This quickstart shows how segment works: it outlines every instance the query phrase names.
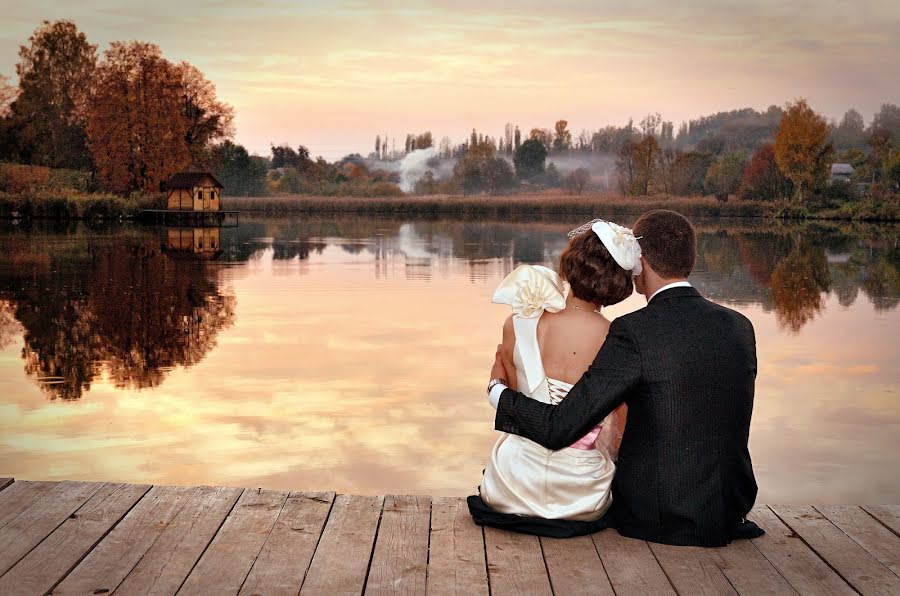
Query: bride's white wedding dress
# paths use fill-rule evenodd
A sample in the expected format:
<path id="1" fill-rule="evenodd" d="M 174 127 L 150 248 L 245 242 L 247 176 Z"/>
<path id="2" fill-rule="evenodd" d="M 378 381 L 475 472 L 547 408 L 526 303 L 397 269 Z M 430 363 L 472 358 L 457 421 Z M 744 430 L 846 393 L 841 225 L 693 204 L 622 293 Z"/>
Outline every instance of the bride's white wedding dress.
<path id="1" fill-rule="evenodd" d="M 503 433 L 494 446 L 481 486 L 481 497 L 494 511 L 540 518 L 593 521 L 602 517 L 611 504 L 611 485 L 615 471 L 611 449 L 616 431 L 613 427 L 613 419 L 611 415 L 597 427 L 570 447 L 553 452 L 521 436 Z M 565 290 L 557 273 L 546 267 L 525 265 L 519 267 L 502 282 L 495 293 L 493 302 L 512 305 L 514 311 L 513 320 L 515 335 L 514 359 L 518 390 L 525 395 L 541 402 L 555 404 L 565 398 L 573 385 L 546 376 L 537 337 L 538 322 L 545 311 L 556 312 L 565 308 Z"/>

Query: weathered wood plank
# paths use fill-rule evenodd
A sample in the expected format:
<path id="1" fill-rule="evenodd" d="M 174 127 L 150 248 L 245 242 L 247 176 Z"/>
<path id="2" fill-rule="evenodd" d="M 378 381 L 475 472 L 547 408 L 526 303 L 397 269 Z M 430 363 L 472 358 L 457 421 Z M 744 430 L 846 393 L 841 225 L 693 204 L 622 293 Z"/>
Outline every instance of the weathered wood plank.
<path id="1" fill-rule="evenodd" d="M 384 498 L 365 496 L 337 495 L 301 590 L 301 594 L 361 594 L 364 590 L 368 566 L 374 543 Z"/>
<path id="2" fill-rule="evenodd" d="M 4 478 L 0 478 L 0 491 L 1 491 L 10 485 L 14 482 L 14 479 L 9 477 L 2 477 Z"/>
<path id="3" fill-rule="evenodd" d="M 256 489 L 245 491 L 215 537 L 185 581 L 178 594 L 237 594 L 262 548 L 278 517 L 288 496 L 286 491 Z"/>
<path id="4" fill-rule="evenodd" d="M 815 507 L 818 511 L 870 554 L 888 568 L 896 575 L 900 576 L 900 538 L 870 515 L 856 505 L 843 506 Z"/>
<path id="5" fill-rule="evenodd" d="M 726 547 L 714 549 L 704 549 L 705 554 L 721 571 L 736 591 L 741 594 L 777 594 L 794 595 L 798 594 L 779 572 L 761 553 L 750 540 L 735 540 Z"/>
<path id="6" fill-rule="evenodd" d="M 54 590 L 54 596 L 73 594 L 110 593 L 118 587 L 184 505 L 198 490 L 194 487 L 156 486 L 149 490 L 127 515 L 78 565 Z"/>
<path id="7" fill-rule="evenodd" d="M 116 484 L 105 484 L 83 505 L 46 538 L 0 578 L 0 594 L 43 594 L 49 592 L 103 537 L 132 507 L 150 489 L 150 485 Z"/>
<path id="8" fill-rule="evenodd" d="M 884 525 L 893 531 L 896 535 L 900 536 L 900 505 L 863 505 L 862 508 L 877 519 Z"/>
<path id="9" fill-rule="evenodd" d="M 59 483 L 49 482 L 17 481 L 0 493 L 0 528 L 2 528 L 13 519 L 55 487 Z"/>
<path id="10" fill-rule="evenodd" d="M 427 571 L 426 593 L 432 596 L 445 595 L 455 595 L 460 596 L 477 595 L 488 596 L 488 584 L 485 560 L 483 530 L 473 522 L 464 498 L 435 497 L 432 501 L 430 540 L 430 554 Z"/>
<path id="11" fill-rule="evenodd" d="M 404 496 L 390 495 L 385 497 L 382 514 L 372 558 L 365 593 L 370 595 L 393 594 L 425 594 L 431 508 L 431 498 L 423 496 Z"/>
<path id="12" fill-rule="evenodd" d="M 72 482 L 66 481 L 60 483 L 16 517 L 0 530 L 0 575 L 6 572 L 91 498 L 103 485 L 102 483 Z"/>
<path id="13" fill-rule="evenodd" d="M 564 539 L 540 538 L 547 569 L 554 594 L 577 595 L 615 595 L 590 535 Z"/>
<path id="14" fill-rule="evenodd" d="M 539 537 L 485 527 L 485 541 L 490 587 L 492 596 L 502 596 L 508 594 L 552 594 L 551 588 L 544 561 Z"/>
<path id="15" fill-rule="evenodd" d="M 753 544 L 792 586 L 799 594 L 812 596 L 829 595 L 851 596 L 857 593 L 814 552 L 766 506 L 756 506 L 747 517 L 758 524 L 767 533 L 761 537 L 753 540 Z"/>
<path id="16" fill-rule="evenodd" d="M 900 579 L 811 506 L 770 506 L 780 519 L 795 532 L 801 536 L 808 545 L 858 591 L 864 594 L 900 594 Z"/>
<path id="17" fill-rule="evenodd" d="M 623 537 L 614 530 L 610 529 L 591 536 L 609 578 L 611 584 L 617 595 L 669 594 L 674 595 L 675 591 L 646 542 Z"/>
<path id="18" fill-rule="evenodd" d="M 117 589 L 117 593 L 162 596 L 176 593 L 233 508 L 244 489 L 215 487 L 201 487 L 191 500 L 186 503 L 171 523 L 164 529 L 157 539 Z"/>
<path id="19" fill-rule="evenodd" d="M 335 496 L 334 492 L 322 493 L 294 493 L 290 494 L 272 530 L 241 589 L 241 595 L 285 595 L 296 596 L 303 582 L 330 511 Z"/>
<path id="20" fill-rule="evenodd" d="M 718 566 L 709 558 L 707 550 L 699 547 L 677 546 L 649 543 L 650 548 L 671 583 L 679 593 L 688 594 L 738 594 L 734 588 Z"/>

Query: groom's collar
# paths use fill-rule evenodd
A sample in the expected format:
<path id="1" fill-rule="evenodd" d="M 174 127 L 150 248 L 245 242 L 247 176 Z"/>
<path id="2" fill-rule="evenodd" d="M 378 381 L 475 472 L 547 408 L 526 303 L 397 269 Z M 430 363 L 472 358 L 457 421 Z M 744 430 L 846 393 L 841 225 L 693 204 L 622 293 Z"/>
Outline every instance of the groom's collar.
<path id="1" fill-rule="evenodd" d="M 686 281 L 680 281 L 665 285 L 657 290 L 648 300 L 648 304 L 656 301 L 665 300 L 672 298 L 686 297 L 691 296 L 696 297 L 700 296 L 699 292 Z"/>

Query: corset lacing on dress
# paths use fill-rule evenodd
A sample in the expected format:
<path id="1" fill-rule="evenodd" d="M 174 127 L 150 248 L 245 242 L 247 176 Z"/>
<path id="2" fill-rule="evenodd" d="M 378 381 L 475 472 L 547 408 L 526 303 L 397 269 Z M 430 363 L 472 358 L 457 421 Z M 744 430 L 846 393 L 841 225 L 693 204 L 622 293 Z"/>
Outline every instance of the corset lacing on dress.
<path id="1" fill-rule="evenodd" d="M 554 405 L 558 404 L 567 396 L 573 385 L 548 377 L 546 379 L 550 403 Z M 595 449 L 596 440 L 602 428 L 602 424 L 596 427 L 583 437 L 571 445 L 570 447 L 578 449 L 589 450 Z"/>

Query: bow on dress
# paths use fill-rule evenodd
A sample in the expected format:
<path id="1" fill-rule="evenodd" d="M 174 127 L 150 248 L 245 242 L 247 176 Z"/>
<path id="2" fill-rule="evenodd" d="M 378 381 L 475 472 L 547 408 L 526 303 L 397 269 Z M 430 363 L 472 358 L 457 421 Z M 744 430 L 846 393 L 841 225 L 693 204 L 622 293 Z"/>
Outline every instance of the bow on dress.
<path id="1" fill-rule="evenodd" d="M 513 310 L 513 325 L 515 330 L 517 351 L 521 359 L 522 370 L 527 380 L 529 393 L 533 392 L 546 378 L 542 363 L 536 332 L 538 320 L 545 311 L 556 313 L 566 308 L 566 284 L 554 270 L 538 265 L 523 265 L 518 267 L 501 282 L 491 299 L 493 303 L 510 305 Z"/>

